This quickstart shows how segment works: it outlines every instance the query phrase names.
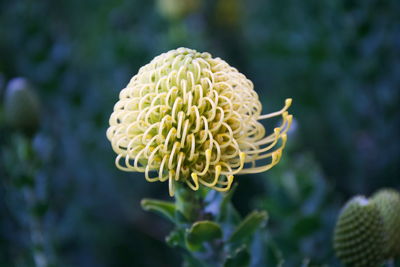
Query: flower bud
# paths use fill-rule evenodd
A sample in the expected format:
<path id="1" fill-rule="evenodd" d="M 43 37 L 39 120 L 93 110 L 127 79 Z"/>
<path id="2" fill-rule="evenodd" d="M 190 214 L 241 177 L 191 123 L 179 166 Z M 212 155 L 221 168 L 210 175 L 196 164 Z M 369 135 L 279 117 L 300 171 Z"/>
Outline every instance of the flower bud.
<path id="1" fill-rule="evenodd" d="M 25 133 L 30 134 L 35 132 L 39 125 L 39 101 L 38 97 L 31 87 L 29 83 L 26 79 L 22 78 L 14 78 L 8 83 L 5 94 L 4 101 L 4 110 L 6 123 L 10 126 L 16 129 Z"/>
<path id="2" fill-rule="evenodd" d="M 193 12 L 197 10 L 200 4 L 200 0 L 184 0 L 186 1 L 178 0 L 158 0 L 158 9 L 161 15 L 168 19 L 173 20 L 177 20 L 185 18 L 188 15 Z"/>
<path id="3" fill-rule="evenodd" d="M 386 244 L 384 247 L 386 248 L 386 258 L 393 258 L 400 257 L 400 195 L 397 191 L 390 189 L 383 189 L 374 194 L 370 201 L 376 204 L 380 211 L 383 219 L 385 236 Z"/>
<path id="4" fill-rule="evenodd" d="M 384 261 L 384 242 L 383 221 L 379 210 L 376 204 L 361 196 L 358 196 L 353 198 L 345 205 L 340 214 L 335 228 L 334 237 L 334 246 L 337 256 L 345 266 L 378 266 Z"/>

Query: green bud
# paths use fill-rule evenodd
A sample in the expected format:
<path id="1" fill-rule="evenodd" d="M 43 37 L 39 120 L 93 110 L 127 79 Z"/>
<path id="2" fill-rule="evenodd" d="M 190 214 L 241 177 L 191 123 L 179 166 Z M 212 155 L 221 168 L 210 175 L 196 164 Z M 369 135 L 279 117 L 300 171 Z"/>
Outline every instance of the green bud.
<path id="1" fill-rule="evenodd" d="M 39 125 L 39 101 L 38 97 L 31 87 L 29 83 L 26 79 L 22 78 L 14 78 L 8 83 L 5 94 L 4 103 L 4 112 L 6 123 L 10 126 L 25 133 L 34 133 L 37 129 Z"/>
<path id="2" fill-rule="evenodd" d="M 376 204 L 369 201 L 364 196 L 356 196 L 349 201 L 343 208 L 336 224 L 334 235 L 334 246 L 337 256 L 345 266 L 378 266 L 384 261 L 384 242 L 383 221 L 379 210 Z"/>
<path id="3" fill-rule="evenodd" d="M 386 245 L 384 246 L 386 249 L 386 258 L 393 258 L 400 257 L 400 195 L 397 191 L 390 189 L 382 189 L 376 193 L 372 196 L 371 201 L 376 204 L 379 209 L 381 213 L 384 225 L 385 237 Z"/>

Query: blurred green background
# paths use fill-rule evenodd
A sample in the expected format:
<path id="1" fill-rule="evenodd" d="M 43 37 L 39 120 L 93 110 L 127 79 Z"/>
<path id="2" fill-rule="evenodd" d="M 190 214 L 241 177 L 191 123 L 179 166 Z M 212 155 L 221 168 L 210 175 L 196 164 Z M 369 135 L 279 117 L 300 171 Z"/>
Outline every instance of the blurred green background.
<path id="1" fill-rule="evenodd" d="M 266 229 L 254 239 L 252 249 L 254 266 L 263 266 L 282 256 L 288 266 L 297 266 L 309 260 L 316 264 L 339 265 L 332 250 L 331 239 L 334 224 L 341 205 L 353 194 L 369 194 L 382 187 L 400 188 L 400 0 L 329 1 L 183 0 L 140 1 L 136 0 L 76 0 L 64 1 L 2 0 L 0 4 L 0 96 L 4 95 L 7 82 L 14 77 L 25 77 L 32 83 L 41 100 L 41 127 L 34 139 L 34 145 L 43 162 L 37 174 L 36 196 L 47 206 L 43 221 L 43 232 L 51 251 L 51 257 L 57 266 L 179 266 L 181 259 L 178 252 L 165 245 L 164 238 L 172 226 L 159 216 L 141 211 L 140 200 L 144 197 L 168 199 L 167 184 L 146 182 L 142 174 L 120 172 L 114 165 L 114 153 L 105 135 L 110 114 L 121 90 L 140 67 L 162 52 L 182 46 L 208 52 L 225 60 L 252 80 L 263 104 L 264 113 L 279 110 L 287 97 L 293 98 L 293 105 L 290 110 L 295 118 L 282 162 L 268 173 L 236 177 L 239 184 L 233 201 L 243 215 L 255 208 L 268 210 L 270 219 Z M 0 125 L 0 266 L 32 266 L 29 229 L 21 193 L 12 183 L 12 170 L 25 167 L 16 163 L 10 145 L 14 132 L 4 125 Z M 265 125 L 269 130 L 275 125 Z"/>

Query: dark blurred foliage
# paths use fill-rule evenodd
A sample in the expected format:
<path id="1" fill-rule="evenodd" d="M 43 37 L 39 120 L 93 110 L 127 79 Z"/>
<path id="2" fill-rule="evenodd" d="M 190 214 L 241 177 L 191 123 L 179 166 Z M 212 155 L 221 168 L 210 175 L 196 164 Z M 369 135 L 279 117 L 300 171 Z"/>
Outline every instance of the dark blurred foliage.
<path id="1" fill-rule="evenodd" d="M 172 226 L 160 218 L 140 210 L 140 199 L 147 197 L 168 199 L 166 184 L 145 182 L 143 175 L 118 171 L 114 165 L 114 154 L 105 136 L 109 116 L 121 90 L 140 67 L 162 52 L 181 46 L 209 52 L 226 60 L 253 81 L 266 112 L 277 110 L 282 106 L 285 98 L 292 97 L 294 101 L 291 111 L 296 119 L 281 165 L 266 174 L 237 177 L 239 185 L 234 197 L 234 203 L 243 215 L 255 207 L 268 210 L 270 219 L 266 235 L 258 235 L 254 243 L 255 265 L 278 262 L 283 258 L 289 266 L 297 266 L 304 261 L 336 264 L 331 247 L 331 234 L 340 203 L 353 194 L 369 194 L 381 186 L 400 188 L 400 117 L 398 105 L 400 100 L 400 0 L 330 1 L 307 1 L 285 0 L 280 1 L 200 0 L 188 12 L 180 11 L 171 17 L 160 11 L 161 5 L 155 1 L 123 0 L 54 1 L 2 0 L 0 6 L 0 97 L 4 94 L 5 82 L 18 75 L 29 79 L 40 96 L 42 105 L 41 129 L 34 140 L 36 151 L 43 163 L 37 175 L 45 182 L 44 190 L 49 207 L 43 219 L 46 235 L 50 240 L 58 266 L 177 266 L 181 261 L 180 254 L 165 245 L 164 238 Z M 11 129 L 0 126 L 1 163 L 0 210 L 0 266 L 30 266 L 28 230 L 15 214 L 23 205 L 10 183 L 10 169 L 23 167 L 15 162 L 9 145 L 13 139 Z"/>

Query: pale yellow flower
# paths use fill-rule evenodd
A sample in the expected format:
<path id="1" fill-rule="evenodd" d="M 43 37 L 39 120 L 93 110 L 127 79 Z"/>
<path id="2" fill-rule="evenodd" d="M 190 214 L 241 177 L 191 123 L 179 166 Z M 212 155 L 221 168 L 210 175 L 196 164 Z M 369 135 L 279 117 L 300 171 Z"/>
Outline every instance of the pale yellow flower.
<path id="1" fill-rule="evenodd" d="M 287 138 L 286 134 L 293 118 L 287 111 L 291 103 L 291 99 L 287 99 L 283 108 L 277 112 L 261 115 L 262 106 L 250 80 L 220 58 L 214 58 L 208 53 L 202 53 L 186 48 L 179 48 L 157 56 L 148 64 L 142 67 L 121 92 L 110 118 L 107 136 L 117 154 L 116 165 L 120 170 L 143 172 L 148 182 L 169 181 L 169 192 L 173 197 L 175 181 L 185 182 L 192 190 L 197 190 L 201 184 L 219 191 L 228 191 L 236 174 L 258 173 L 268 170 L 279 162 Z M 281 115 L 282 124 L 266 136 L 265 127 L 258 121 Z"/>

